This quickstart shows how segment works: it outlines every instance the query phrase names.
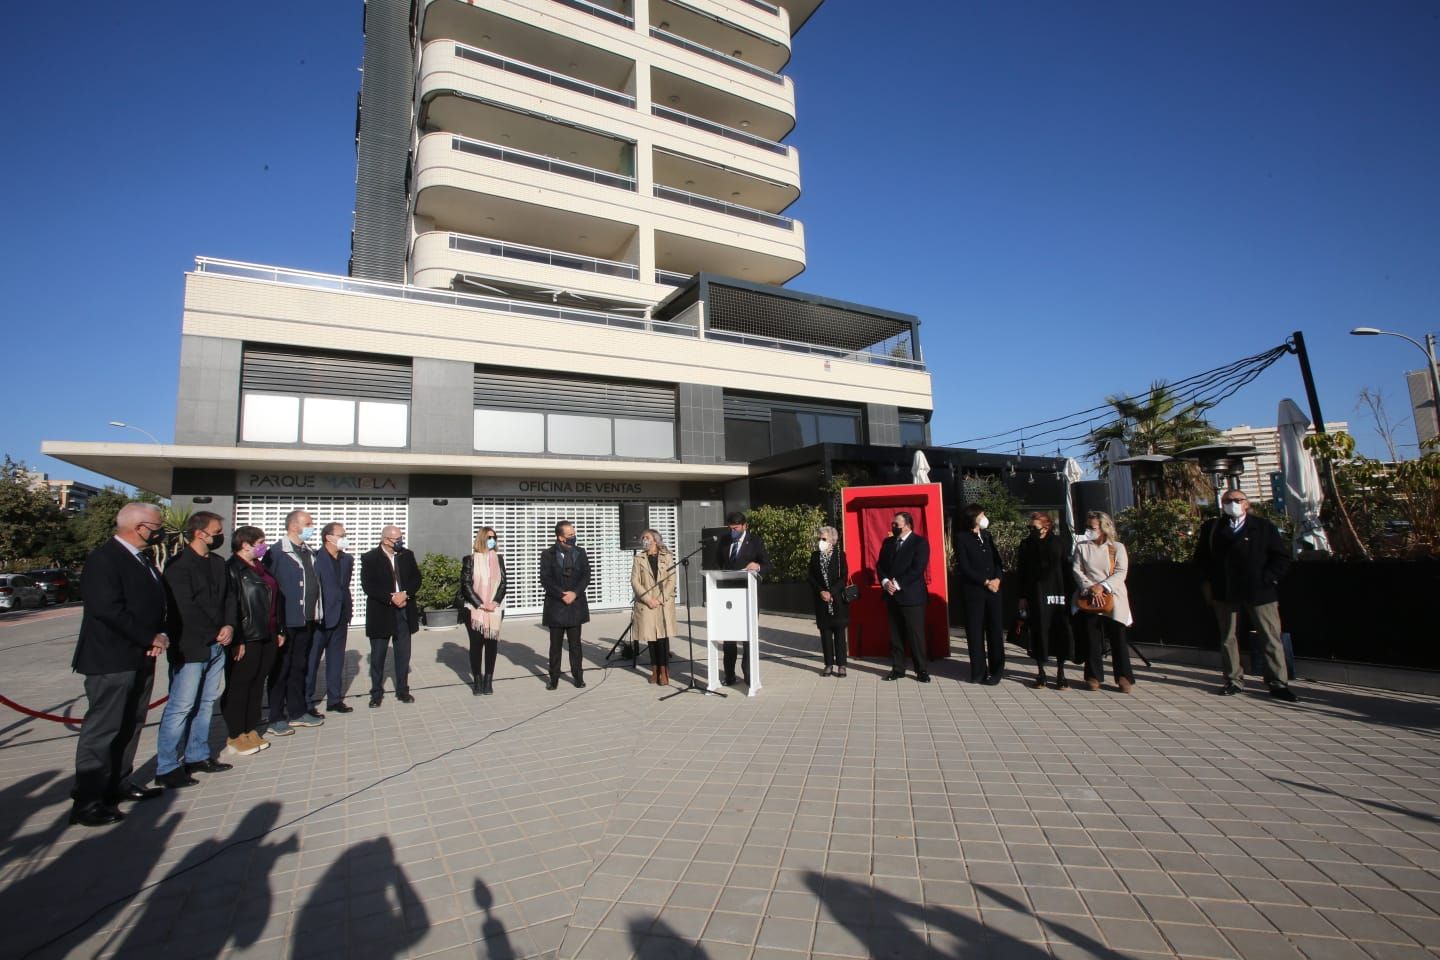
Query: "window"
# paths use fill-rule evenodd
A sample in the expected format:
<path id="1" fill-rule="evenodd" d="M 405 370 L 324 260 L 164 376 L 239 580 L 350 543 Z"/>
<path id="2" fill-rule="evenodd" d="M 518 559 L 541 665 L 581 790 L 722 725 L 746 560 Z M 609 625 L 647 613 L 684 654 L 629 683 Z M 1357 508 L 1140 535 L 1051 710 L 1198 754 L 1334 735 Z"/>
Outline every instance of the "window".
<path id="1" fill-rule="evenodd" d="M 900 437 L 902 446 L 923 446 L 928 444 L 928 436 L 927 425 L 922 417 L 907 417 L 902 415 L 900 422 Z"/>
<path id="2" fill-rule="evenodd" d="M 280 396 L 260 394 L 247 394 L 243 397 L 241 440 L 248 442 L 279 443 L 296 443 L 299 433 L 300 398 L 292 396 Z"/>
<path id="3" fill-rule="evenodd" d="M 603 456 L 612 454 L 611 422 L 610 418 L 552 414 L 547 417 L 547 448 L 552 453 Z"/>
<path id="4" fill-rule="evenodd" d="M 776 408 L 771 413 L 771 452 L 778 453 L 822 442 L 845 443 L 859 443 L 859 418 L 855 415 L 819 413 Z"/>
<path id="5" fill-rule="evenodd" d="M 650 459 L 675 459 L 675 446 L 674 425 L 672 421 L 616 418 L 614 422 L 614 434 L 615 452 L 616 456 Z"/>
<path id="6" fill-rule="evenodd" d="M 303 442 L 310 444 L 347 445 L 353 444 L 355 439 L 355 421 L 356 405 L 354 401 L 311 397 L 303 401 Z"/>
<path id="7" fill-rule="evenodd" d="M 545 448 L 545 417 L 542 413 L 485 409 L 476 409 L 474 413 L 474 450 L 516 453 L 543 453 Z"/>
<path id="8" fill-rule="evenodd" d="M 361 401 L 359 405 L 359 445 L 366 446 L 401 448 L 407 445 L 408 437 L 408 404 Z"/>
<path id="9" fill-rule="evenodd" d="M 770 426 L 768 422 L 745 419 L 725 418 L 725 458 L 732 461 L 751 462 L 762 459 L 770 455 Z"/>

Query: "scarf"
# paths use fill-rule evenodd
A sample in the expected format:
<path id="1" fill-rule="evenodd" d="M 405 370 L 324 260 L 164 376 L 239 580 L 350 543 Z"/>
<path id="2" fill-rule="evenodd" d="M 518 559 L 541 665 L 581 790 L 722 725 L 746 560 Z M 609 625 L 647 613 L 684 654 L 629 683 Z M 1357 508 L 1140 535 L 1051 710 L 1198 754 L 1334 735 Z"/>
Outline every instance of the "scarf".
<path id="1" fill-rule="evenodd" d="M 472 588 L 477 597 L 485 604 L 493 603 L 495 594 L 499 587 L 501 578 L 498 553 L 492 549 L 483 553 L 473 553 L 472 558 Z M 498 607 L 493 611 L 471 608 L 471 623 L 487 637 L 497 637 L 503 617 L 503 608 Z"/>
<path id="2" fill-rule="evenodd" d="M 829 551 L 820 551 L 820 563 L 823 583 L 825 592 L 831 593 L 832 597 L 832 601 L 827 601 L 827 611 L 832 617 L 834 613 L 833 592 L 830 582 L 829 569 L 831 559 L 834 555 L 834 548 Z"/>

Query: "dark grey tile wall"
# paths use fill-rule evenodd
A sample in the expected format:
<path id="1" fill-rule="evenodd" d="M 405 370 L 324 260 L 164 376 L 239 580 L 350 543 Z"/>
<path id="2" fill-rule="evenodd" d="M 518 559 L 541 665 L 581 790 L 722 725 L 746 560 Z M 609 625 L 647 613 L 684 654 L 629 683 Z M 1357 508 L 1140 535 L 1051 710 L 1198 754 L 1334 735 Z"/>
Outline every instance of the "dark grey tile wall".
<path id="1" fill-rule="evenodd" d="M 865 409 L 867 439 L 870 444 L 878 446 L 901 446 L 899 419 L 899 411 L 897 406 L 877 404 L 866 404 Z"/>
<path id="2" fill-rule="evenodd" d="M 682 383 L 678 385 L 677 400 L 679 412 L 680 458 L 683 463 L 717 463 L 725 459 L 723 404 L 723 392 L 721 387 Z"/>
<path id="3" fill-rule="evenodd" d="M 239 435 L 242 344 L 240 340 L 189 335 L 182 335 L 181 340 L 176 416 L 174 436 L 176 444 L 220 445 L 235 446 Z"/>
<path id="4" fill-rule="evenodd" d="M 464 455 L 473 454 L 473 391 L 474 365 L 468 362 L 416 357 L 413 361 L 410 420 L 411 426 L 411 450 L 418 453 Z"/>
<path id="5" fill-rule="evenodd" d="M 720 526 L 723 522 L 725 504 L 723 500 L 717 498 L 704 500 L 685 499 L 680 502 L 679 521 L 680 557 L 699 547 L 703 528 Z M 703 607 L 703 552 L 690 560 L 687 584 L 688 594 L 692 609 L 698 611 Z"/>
<path id="6" fill-rule="evenodd" d="M 438 498 L 448 502 L 436 506 L 433 497 L 410 497 L 409 502 L 409 527 L 406 532 L 406 546 L 414 551 L 419 561 L 431 552 L 454 557 L 461 557 L 470 552 L 473 545 L 471 530 L 472 518 L 472 498 L 466 497 Z"/>

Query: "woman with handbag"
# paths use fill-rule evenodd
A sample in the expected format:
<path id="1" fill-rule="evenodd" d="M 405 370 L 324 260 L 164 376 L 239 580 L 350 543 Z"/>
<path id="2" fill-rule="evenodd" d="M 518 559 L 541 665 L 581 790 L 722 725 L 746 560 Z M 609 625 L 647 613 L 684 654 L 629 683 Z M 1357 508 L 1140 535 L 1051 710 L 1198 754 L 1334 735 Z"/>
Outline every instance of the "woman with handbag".
<path id="1" fill-rule="evenodd" d="M 1017 571 L 1020 586 L 1019 609 L 1025 618 L 1029 649 L 1037 664 L 1037 675 L 1031 686 L 1043 690 L 1047 682 L 1045 666 L 1052 654 L 1057 662 L 1055 688 L 1061 691 L 1070 688 L 1065 673 L 1065 664 L 1074 654 L 1070 618 L 1068 608 L 1070 593 L 1067 585 L 1070 553 L 1068 538 L 1055 530 L 1055 516 L 1043 510 L 1030 514 L 1031 533 L 1018 548 Z"/>
<path id="2" fill-rule="evenodd" d="M 508 581 L 505 563 L 497 548 L 497 537 L 494 529 L 487 526 L 478 531 L 471 554 L 463 557 L 460 578 L 460 603 L 466 615 L 465 623 L 469 638 L 469 656 L 472 675 L 472 695 L 493 695 L 493 677 L 498 649 L 498 638 L 504 614 L 503 602 L 508 589 Z"/>
<path id="3" fill-rule="evenodd" d="M 1123 544 L 1117 542 L 1114 522 L 1108 514 L 1096 511 L 1086 514 L 1086 529 L 1079 539 L 1073 559 L 1073 570 L 1077 586 L 1074 604 L 1087 651 L 1085 674 L 1087 690 L 1100 690 L 1103 674 L 1103 646 L 1106 641 L 1110 643 L 1114 676 L 1120 692 L 1131 693 L 1134 682 L 1126 636 L 1127 627 L 1133 623 L 1125 581 L 1128 568 L 1128 554 Z"/>
<path id="4" fill-rule="evenodd" d="M 819 528 L 817 548 L 810 557 L 808 579 L 812 588 L 817 625 L 819 629 L 824 665 L 822 676 L 846 677 L 848 607 L 858 593 L 857 588 L 848 584 L 848 568 L 844 552 L 840 549 L 838 532 L 833 526 Z"/>
<path id="5" fill-rule="evenodd" d="M 646 643 L 651 663 L 650 683 L 668 686 L 669 640 L 678 633 L 676 614 L 676 575 L 674 558 L 657 531 L 647 528 L 641 536 L 642 551 L 636 554 L 632 566 L 631 581 L 634 598 L 632 609 L 632 627 L 635 643 Z"/>

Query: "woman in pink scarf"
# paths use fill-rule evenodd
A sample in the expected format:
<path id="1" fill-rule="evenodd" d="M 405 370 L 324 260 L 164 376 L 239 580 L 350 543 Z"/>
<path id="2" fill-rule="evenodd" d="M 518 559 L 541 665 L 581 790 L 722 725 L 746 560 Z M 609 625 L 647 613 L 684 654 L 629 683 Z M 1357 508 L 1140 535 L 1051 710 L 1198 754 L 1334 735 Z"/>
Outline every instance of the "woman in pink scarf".
<path id="1" fill-rule="evenodd" d="M 482 527 L 476 536 L 473 553 L 463 558 L 460 581 L 460 601 L 467 615 L 466 626 L 469 636 L 470 663 L 472 674 L 472 691 L 474 695 L 493 695 L 493 679 L 500 629 L 503 618 L 503 602 L 508 586 L 504 560 L 496 549 L 497 539 L 493 527 Z"/>

